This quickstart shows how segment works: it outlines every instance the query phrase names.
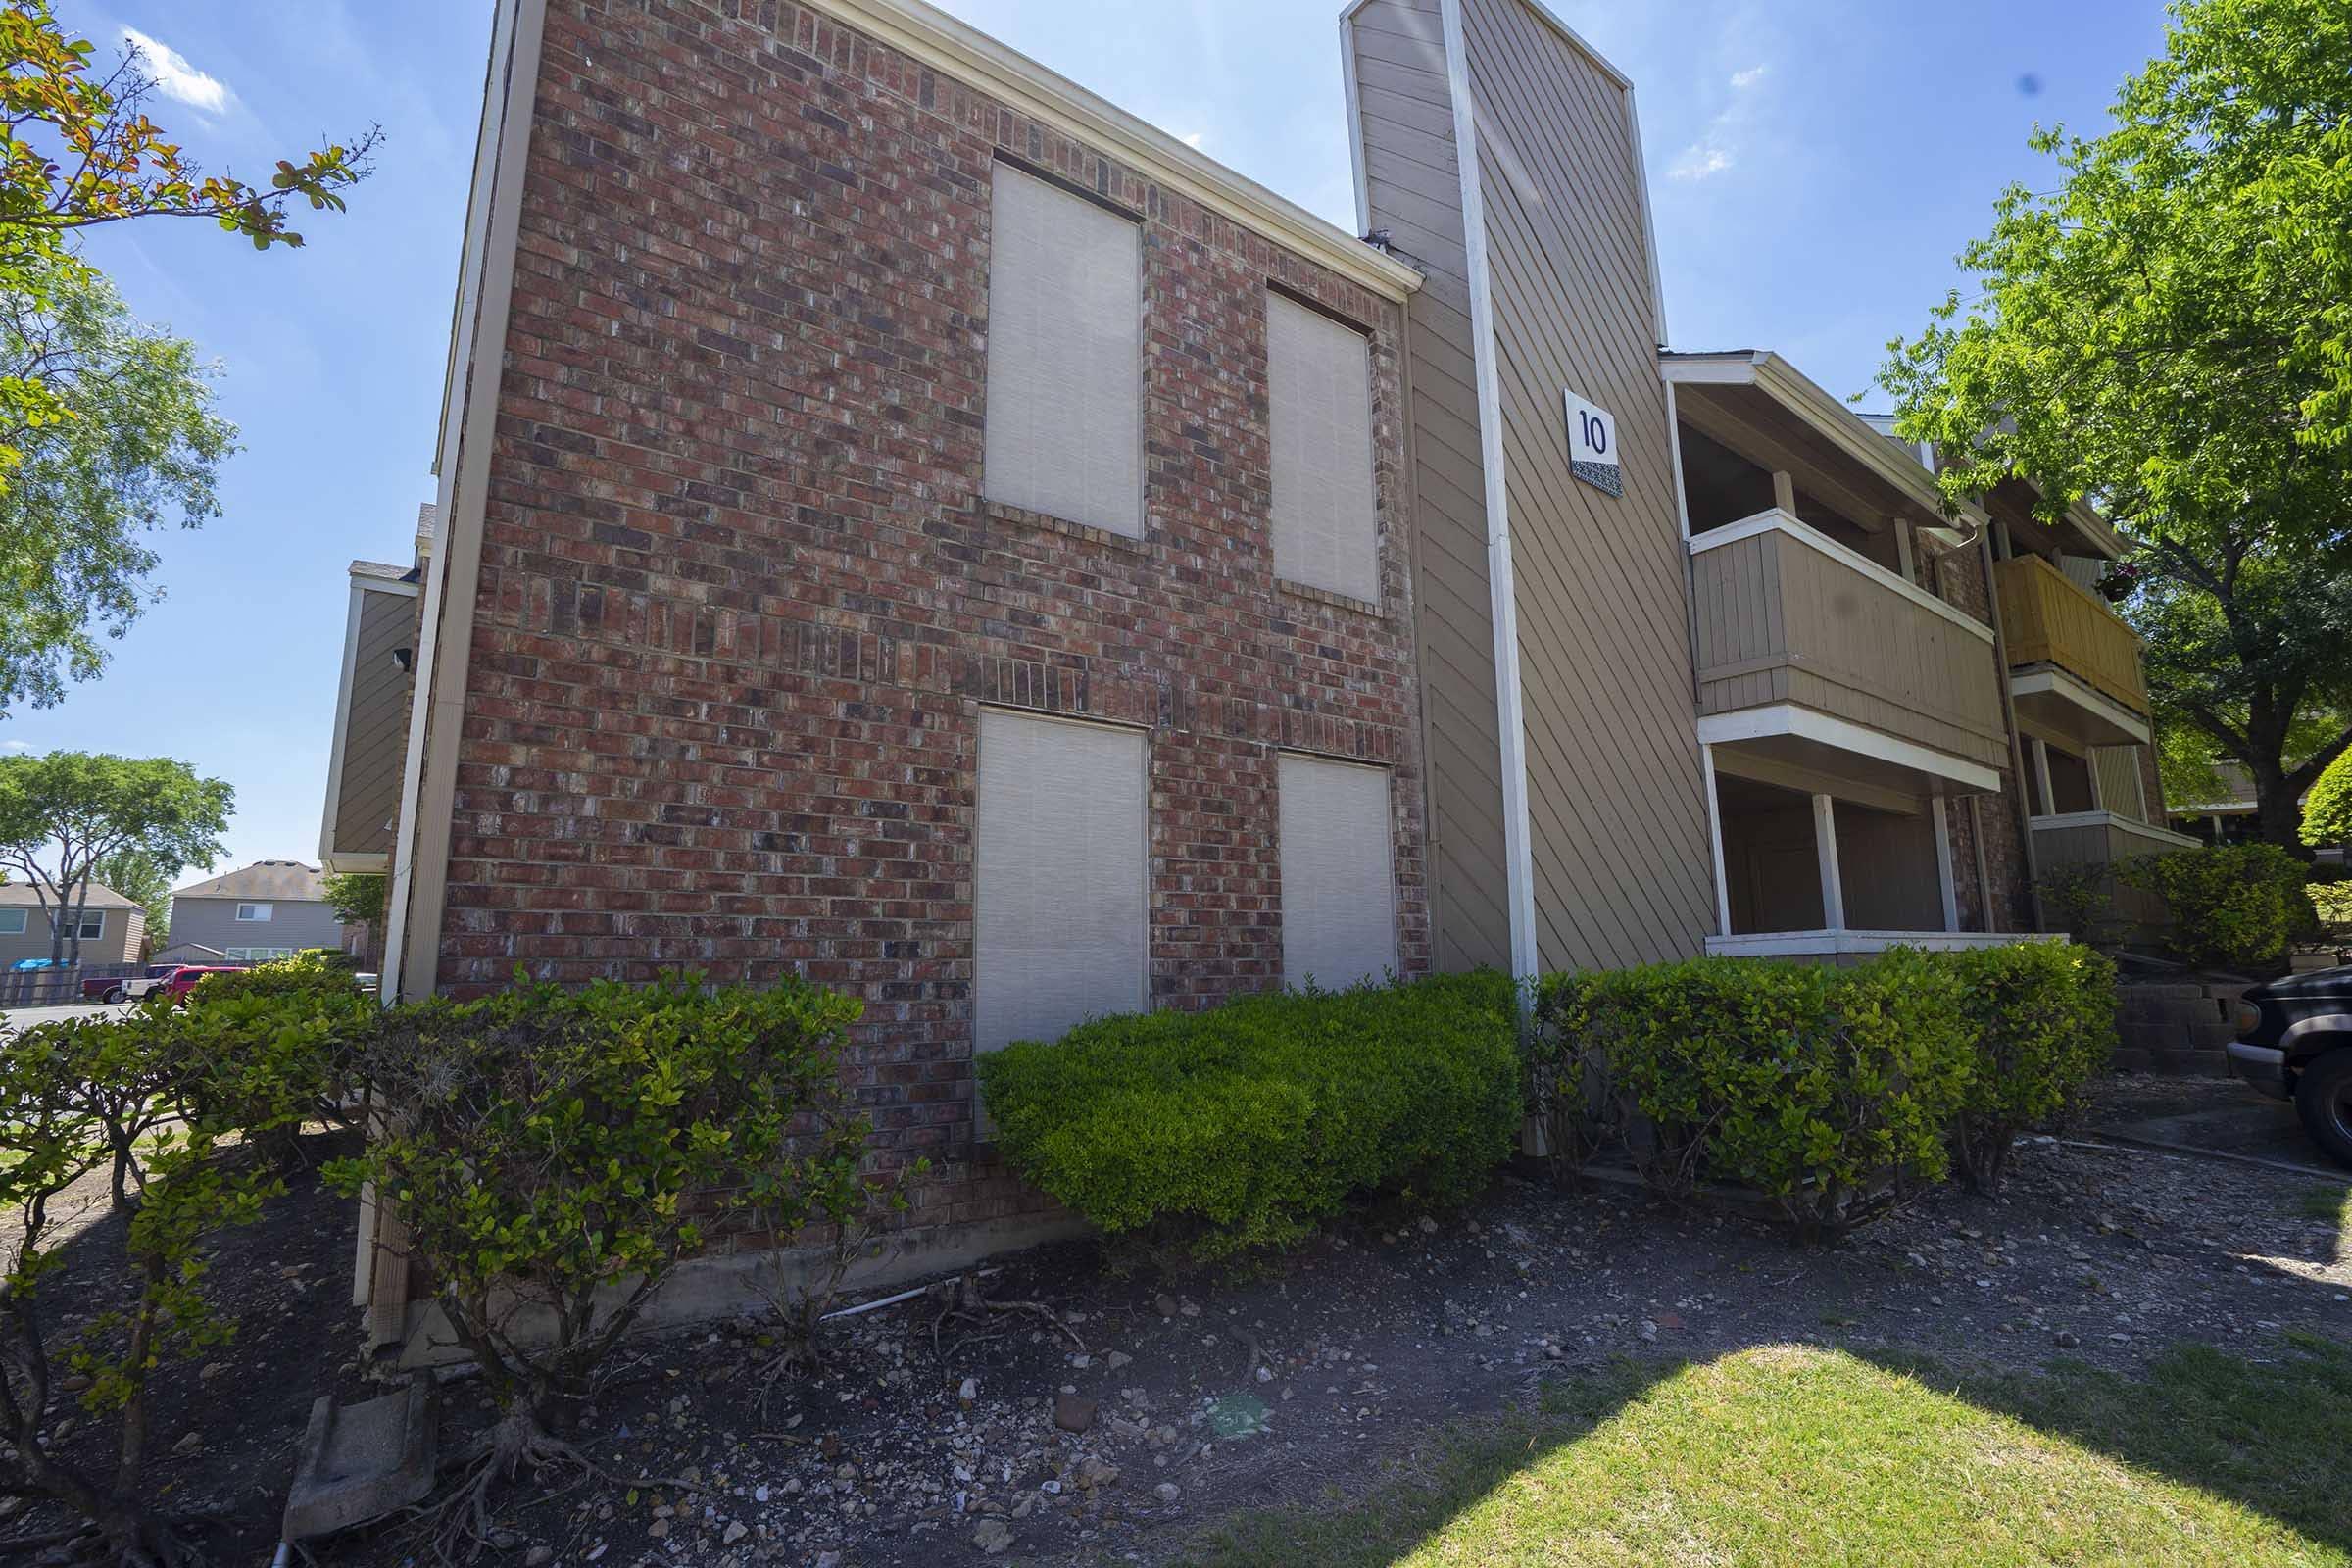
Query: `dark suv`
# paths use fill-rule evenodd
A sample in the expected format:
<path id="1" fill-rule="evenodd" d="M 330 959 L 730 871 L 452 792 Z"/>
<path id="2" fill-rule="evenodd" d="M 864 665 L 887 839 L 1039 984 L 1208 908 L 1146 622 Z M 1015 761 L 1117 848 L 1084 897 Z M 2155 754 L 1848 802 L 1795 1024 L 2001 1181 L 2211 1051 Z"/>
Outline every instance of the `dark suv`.
<path id="1" fill-rule="evenodd" d="M 2282 977 L 2248 989 L 2235 1016 L 2238 1038 L 2227 1048 L 2232 1069 L 2241 1079 L 2273 1095 L 2293 1100 L 2310 1136 L 2321 1149 L 2339 1163 L 2352 1167 L 2352 965 Z"/>

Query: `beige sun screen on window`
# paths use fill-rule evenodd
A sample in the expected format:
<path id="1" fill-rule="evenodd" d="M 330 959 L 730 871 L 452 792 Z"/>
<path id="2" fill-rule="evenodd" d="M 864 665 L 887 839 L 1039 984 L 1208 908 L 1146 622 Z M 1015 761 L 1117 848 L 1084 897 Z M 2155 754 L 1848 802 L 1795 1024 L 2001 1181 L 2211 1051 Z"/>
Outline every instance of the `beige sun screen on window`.
<path id="1" fill-rule="evenodd" d="M 1009 167 L 998 165 L 993 183 L 983 484 L 987 499 L 1121 534 L 1142 535 L 1141 334 L 1140 238 L 1137 223 Z"/>
<path id="2" fill-rule="evenodd" d="M 1272 457 L 1272 528 L 1277 577 L 1374 604 L 1380 597 L 1371 415 L 1369 344 L 1362 334 L 1278 294 L 1267 294 L 1268 357 Z"/>
<path id="3" fill-rule="evenodd" d="M 1279 759 L 1279 828 L 1284 977 L 1287 986 L 1303 986 L 1310 978 L 1324 989 L 1340 989 L 1393 968 L 1396 959 L 1390 809 L 1391 775 L 1387 769 L 1287 754 Z"/>
<path id="4" fill-rule="evenodd" d="M 975 879 L 975 1047 L 984 1053 L 1023 1039 L 1053 1039 L 1093 1015 L 1139 1010 L 1146 1005 L 1147 900 L 1146 896 L 1145 738 L 1138 730 L 981 710 Z"/>

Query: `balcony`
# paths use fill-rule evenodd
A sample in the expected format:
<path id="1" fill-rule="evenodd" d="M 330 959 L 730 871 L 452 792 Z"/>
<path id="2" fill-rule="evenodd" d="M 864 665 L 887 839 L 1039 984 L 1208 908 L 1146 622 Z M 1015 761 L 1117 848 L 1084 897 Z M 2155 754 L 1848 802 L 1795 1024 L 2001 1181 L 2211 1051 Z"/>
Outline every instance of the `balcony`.
<path id="1" fill-rule="evenodd" d="M 2008 747 L 1989 627 L 1777 509 L 1692 537 L 1700 736 L 1760 763 L 1843 779 L 1886 795 L 1914 798 L 1949 789 L 1995 791 Z"/>
<path id="2" fill-rule="evenodd" d="M 1960 929 L 1947 811 L 1953 795 L 1997 790 L 2007 743 L 1991 628 L 1777 508 L 1691 537 L 1701 743 L 1707 771 L 1718 904 L 1714 954 L 1839 958 L 1900 942 L 1946 948 L 2017 939 Z"/>
<path id="3" fill-rule="evenodd" d="M 2150 737 L 2139 637 L 2103 601 L 2040 558 L 2028 556 L 1997 564 L 1995 578 L 2010 667 L 2011 691 L 2022 730 L 2080 754 L 2094 746 L 2146 744 Z"/>

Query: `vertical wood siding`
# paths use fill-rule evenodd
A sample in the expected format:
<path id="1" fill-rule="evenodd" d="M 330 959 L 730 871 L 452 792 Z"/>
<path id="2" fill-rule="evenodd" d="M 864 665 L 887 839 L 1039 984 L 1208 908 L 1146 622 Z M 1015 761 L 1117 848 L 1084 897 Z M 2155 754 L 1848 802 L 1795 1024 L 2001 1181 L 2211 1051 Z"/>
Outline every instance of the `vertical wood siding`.
<path id="1" fill-rule="evenodd" d="M 1941 616 L 1788 535 L 1773 531 L 1705 551 L 1694 557 L 1699 710 L 1709 715 L 1787 700 L 1989 766 L 2000 766 L 2007 757 L 1998 678 L 1990 646 Z"/>
<path id="2" fill-rule="evenodd" d="M 1711 863 L 1690 680 L 1687 574 L 1671 472 L 1671 431 L 1656 358 L 1658 337 L 1638 159 L 1624 88 L 1520 0 L 1463 0 L 1495 334 L 1522 671 L 1539 952 L 1546 969 L 1666 960 L 1698 952 L 1712 923 Z M 1571 388 L 1615 415 L 1625 495 L 1616 499 L 1572 477 L 1562 393 Z"/>
<path id="3" fill-rule="evenodd" d="M 2069 671 L 2138 713 L 2149 711 L 2137 636 L 2100 598 L 2037 557 L 2021 556 L 1996 565 L 2003 629 L 2013 666 L 2050 663 Z"/>
<path id="4" fill-rule="evenodd" d="M 1388 229 L 1394 246 L 1427 270 L 1429 280 L 1410 302 L 1408 326 L 1411 442 L 1417 497 L 1415 614 L 1427 708 L 1429 810 L 1436 959 L 1442 969 L 1509 962 L 1509 939 L 1500 756 L 1487 544 L 1488 528 L 1470 316 L 1470 286 L 1447 69 L 1438 0 L 1374 0 L 1350 20 L 1371 229 Z"/>
<path id="5" fill-rule="evenodd" d="M 395 662 L 394 651 L 415 642 L 416 600 L 412 596 L 383 592 L 363 592 L 336 813 L 334 851 L 339 854 L 381 854 L 390 852 L 399 802 L 409 712 L 410 675 Z"/>

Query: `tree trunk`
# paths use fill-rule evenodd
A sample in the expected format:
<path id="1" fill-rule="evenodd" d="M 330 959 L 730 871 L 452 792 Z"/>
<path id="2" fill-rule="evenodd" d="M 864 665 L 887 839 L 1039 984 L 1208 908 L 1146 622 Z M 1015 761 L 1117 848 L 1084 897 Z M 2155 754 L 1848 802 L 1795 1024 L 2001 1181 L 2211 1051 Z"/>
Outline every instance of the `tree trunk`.
<path id="1" fill-rule="evenodd" d="M 2258 842 L 2276 845 L 2304 859 L 2311 858 L 2311 851 L 2300 842 L 2302 811 L 2297 791 L 2277 761 L 2248 760 L 2256 792 L 2256 821 Z"/>

